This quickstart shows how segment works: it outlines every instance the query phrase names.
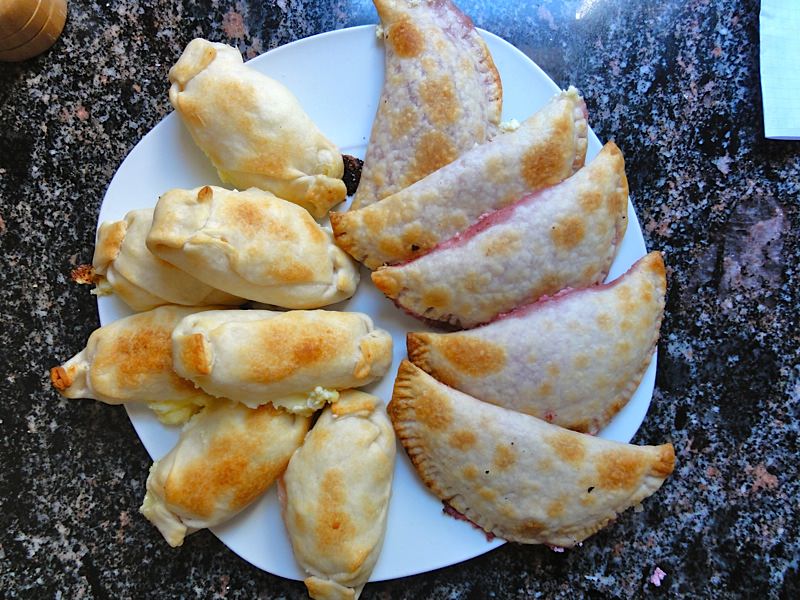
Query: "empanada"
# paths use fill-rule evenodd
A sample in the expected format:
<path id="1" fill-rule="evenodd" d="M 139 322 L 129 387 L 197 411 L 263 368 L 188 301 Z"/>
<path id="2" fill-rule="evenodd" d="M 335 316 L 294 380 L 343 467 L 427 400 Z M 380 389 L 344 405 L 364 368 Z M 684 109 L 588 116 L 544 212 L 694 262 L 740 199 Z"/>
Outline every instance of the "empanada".
<path id="1" fill-rule="evenodd" d="M 489 214 L 462 233 L 443 243 L 429 253 L 402 265 L 382 268 L 372 273 L 373 283 L 400 307 L 419 317 L 467 328 L 489 321 L 499 314 L 568 287 L 585 287 L 602 281 L 609 269 L 626 228 L 628 189 L 622 154 L 610 141 L 591 163 L 560 184 L 531 194 L 516 203 Z"/>
<path id="2" fill-rule="evenodd" d="M 303 206 L 317 218 L 324 216 L 330 208 L 345 198 L 346 188 L 343 179 L 343 160 L 338 148 L 324 136 L 303 109 L 294 95 L 282 84 L 243 64 L 239 51 L 232 47 L 198 38 L 189 43 L 178 61 L 169 71 L 170 88 L 169 99 L 196 143 L 210 159 L 223 182 L 240 189 L 255 187 L 270 191 L 282 198 Z"/>
<path id="3" fill-rule="evenodd" d="M 385 43 L 385 80 L 367 150 L 360 182 L 352 205 L 354 209 L 364 207 L 399 191 L 452 161 L 467 150 L 489 139 L 497 132 L 502 110 L 502 89 L 499 76 L 487 47 L 470 20 L 449 0 L 374 0 L 381 21 Z"/>
<path id="4" fill-rule="evenodd" d="M 585 105 L 575 87 L 554 97 L 547 105 L 524 122 L 516 131 L 497 136 L 494 140 L 469 150 L 454 161 L 404 189 L 376 203 L 359 210 L 330 214 L 337 244 L 370 269 L 411 259 L 426 253 L 439 243 L 466 229 L 482 215 L 517 201 L 527 193 L 557 183 L 570 176 L 583 165 L 587 146 L 587 126 Z"/>
<path id="5" fill-rule="evenodd" d="M 300 448 L 295 452 L 283 477 L 281 495 L 284 519 L 297 562 L 310 575 L 305 581 L 311 597 L 317 599 L 357 599 L 370 576 L 383 544 L 395 457 L 395 440 L 394 433 L 379 399 L 363 392 L 350 390 L 343 392 L 337 403 L 325 409 Z"/>
<path id="6" fill-rule="evenodd" d="M 68 398 L 84 398 L 95 399 L 108 404 L 121 404 L 127 402 L 144 402 L 155 411 L 162 422 L 172 424 L 184 422 L 200 407 L 213 399 L 189 381 L 178 376 L 173 369 L 171 336 L 174 328 L 185 316 L 216 307 L 192 307 L 162 306 L 152 310 L 123 318 L 95 330 L 90 336 L 85 348 L 62 365 L 50 369 L 51 384 L 62 395 Z"/>
<path id="7" fill-rule="evenodd" d="M 439 380 L 479 399 L 535 416 L 566 428 L 595 434 L 626 404 L 636 389 L 649 363 L 657 342 L 664 307 L 666 286 L 664 263 L 659 252 L 652 252 L 635 264 L 626 274 L 609 284 L 578 290 L 571 290 L 520 308 L 489 324 L 469 331 L 444 334 L 428 333 L 409 333 L 407 339 L 408 354 L 411 361 Z"/>
<path id="8" fill-rule="evenodd" d="M 200 529 L 216 526 L 233 517 L 264 492 L 285 469 L 292 454 L 301 444 L 310 424 L 310 417 L 295 415 L 271 406 L 263 406 L 255 409 L 227 400 L 215 400 L 185 426 L 175 447 L 165 456 L 152 465 L 147 481 L 147 490 L 140 512 L 158 528 L 170 546 L 181 546 L 185 536 Z"/>
<path id="9" fill-rule="evenodd" d="M 363 386 L 383 376 L 388 369 L 392 359 L 392 338 L 388 332 L 375 328 L 371 319 L 365 314 L 353 312 L 307 311 L 276 312 L 263 310 L 235 310 L 209 312 L 185 319 L 175 329 L 173 335 L 173 359 L 176 372 L 194 382 L 209 394 L 237 400 L 252 407 L 272 401 L 291 410 L 315 410 L 338 396 L 327 391 Z"/>
<path id="10" fill-rule="evenodd" d="M 146 246 L 145 241 L 152 223 L 153 208 L 129 211 L 122 220 L 102 223 L 99 228 L 92 265 L 96 276 L 98 295 L 103 295 L 108 291 L 114 293 L 135 311 L 144 311 L 166 304 L 176 304 L 190 306 L 215 305 L 235 305 L 243 303 L 242 299 L 214 288 L 152 254 Z"/>
<path id="11" fill-rule="evenodd" d="M 441 499 L 487 532 L 510 541 L 571 547 L 601 529 L 624 510 L 639 503 L 657 490 L 674 468 L 674 449 L 669 443 L 658 446 L 637 446 L 610 441 L 561 428 L 534 417 L 480 401 L 441 383 L 407 361 L 401 363 L 388 411 L 397 434 L 425 484 Z"/>
<path id="12" fill-rule="evenodd" d="M 206 186 L 192 190 L 174 189 L 164 194 L 158 201 L 146 243 L 153 254 L 215 287 L 247 299 L 288 308 L 315 308 L 341 301 L 353 295 L 359 282 L 358 267 L 348 255 L 334 244 L 330 231 L 319 226 L 306 211 L 269 193 L 254 188 L 243 192 L 231 191 L 218 187 Z"/>

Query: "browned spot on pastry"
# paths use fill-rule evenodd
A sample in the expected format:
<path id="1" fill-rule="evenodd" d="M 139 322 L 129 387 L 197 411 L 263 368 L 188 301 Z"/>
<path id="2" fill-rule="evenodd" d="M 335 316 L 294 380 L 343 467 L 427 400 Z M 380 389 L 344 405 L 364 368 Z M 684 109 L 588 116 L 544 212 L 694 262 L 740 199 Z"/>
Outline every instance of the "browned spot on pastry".
<path id="1" fill-rule="evenodd" d="M 674 469 L 675 457 L 674 448 L 671 443 L 661 445 L 657 448 L 659 452 L 658 459 L 651 467 L 651 472 L 655 475 L 661 477 L 666 477 L 672 473 Z"/>
<path id="2" fill-rule="evenodd" d="M 592 212 L 598 209 L 602 206 L 602 193 L 597 189 L 591 189 L 582 193 L 579 200 L 579 203 L 582 209 L 587 212 Z"/>
<path id="3" fill-rule="evenodd" d="M 402 276 L 395 269 L 389 268 L 380 268 L 372 273 L 371 278 L 378 289 L 390 298 L 396 298 L 400 293 L 402 286 L 401 282 Z"/>
<path id="4" fill-rule="evenodd" d="M 404 243 L 396 236 L 383 235 L 379 237 L 377 245 L 380 253 L 385 256 L 402 256 L 405 248 Z"/>
<path id="5" fill-rule="evenodd" d="M 294 521 L 294 525 L 296 530 L 301 533 L 304 533 L 306 529 L 306 522 L 302 513 L 298 511 L 293 512 Z"/>
<path id="6" fill-rule="evenodd" d="M 437 130 L 431 130 L 422 135 L 415 150 L 413 166 L 408 174 L 404 179 L 404 186 L 408 186 L 451 162 L 457 158 L 458 153 L 451 140 L 443 133 Z"/>
<path id="7" fill-rule="evenodd" d="M 127 231 L 127 221 L 118 221 L 101 227 L 97 241 L 98 243 L 95 252 L 94 260 L 100 270 L 104 270 L 110 262 L 114 261 L 118 255 Z"/>
<path id="8" fill-rule="evenodd" d="M 547 367 L 547 372 L 550 376 L 554 378 L 558 377 L 560 373 L 560 369 L 557 365 L 553 363 L 549 363 Z"/>
<path id="9" fill-rule="evenodd" d="M 556 519 L 564 514 L 565 498 L 558 498 L 552 502 L 548 505 L 546 510 L 548 518 L 552 519 Z"/>
<path id="10" fill-rule="evenodd" d="M 454 123 L 459 117 L 460 110 L 455 89 L 451 79 L 442 77 L 435 79 L 425 79 L 421 84 L 419 90 L 426 114 L 434 126 L 442 127 Z"/>
<path id="11" fill-rule="evenodd" d="M 253 235 L 266 228 L 267 224 L 267 220 L 263 211 L 253 202 L 243 199 L 226 205 L 224 210 L 227 214 L 229 220 L 233 223 L 246 234 Z M 285 225 L 278 223 L 273 220 L 269 220 L 269 231 L 272 236 L 283 237 L 287 229 Z"/>
<path id="12" fill-rule="evenodd" d="M 447 306 L 451 299 L 451 295 L 449 289 L 442 287 L 437 288 L 433 288 L 423 293 L 421 300 L 423 305 L 423 306 L 433 308 L 442 308 Z"/>
<path id="13" fill-rule="evenodd" d="M 232 507 L 243 507 L 264 491 L 286 467 L 291 453 L 274 462 L 254 463 L 253 459 L 260 451 L 261 439 L 256 436 L 251 440 L 244 431 L 231 431 L 225 435 L 216 436 L 211 441 L 205 454 L 186 465 L 180 478 L 170 477 L 165 484 L 166 502 L 183 508 L 188 512 L 199 517 L 211 516 L 220 501 Z M 247 428 L 252 430 L 270 426 L 268 422 L 279 414 L 276 408 L 266 405 L 254 410 L 247 420 L 254 419 L 259 422 L 248 424 Z"/>
<path id="14" fill-rule="evenodd" d="M 175 375 L 172 369 L 172 357 L 171 328 L 161 327 L 148 327 L 136 331 L 119 335 L 114 341 L 110 349 L 106 352 L 100 353 L 96 356 L 93 370 L 99 373 L 111 370 L 116 370 L 119 378 L 119 386 L 127 388 L 134 388 L 146 378 L 156 374 L 173 375 L 178 386 L 182 380 Z"/>
<path id="15" fill-rule="evenodd" d="M 646 455 L 641 452 L 624 448 L 603 451 L 596 459 L 597 470 L 599 477 L 598 486 L 609 490 L 630 490 L 635 487 L 647 469 Z"/>
<path id="16" fill-rule="evenodd" d="M 279 381 L 291 375 L 300 369 L 310 368 L 331 359 L 342 351 L 342 347 L 346 345 L 347 336 L 339 328 L 323 325 L 310 320 L 306 323 L 276 317 L 268 322 L 268 326 L 261 329 L 257 340 L 248 351 L 248 364 L 249 376 L 258 381 L 269 383 Z"/>
<path id="17" fill-rule="evenodd" d="M 392 25 L 389 29 L 387 36 L 388 43 L 391 44 L 398 56 L 404 58 L 409 58 L 417 56 L 421 53 L 424 47 L 424 39 L 421 33 L 414 23 L 408 20 L 403 20 Z"/>
<path id="18" fill-rule="evenodd" d="M 93 267 L 91 264 L 83 264 L 74 268 L 70 273 L 70 277 L 73 282 L 81 285 L 94 284 L 98 279 Z"/>
<path id="19" fill-rule="evenodd" d="M 581 370 L 588 368 L 590 363 L 590 360 L 588 356 L 584 354 L 581 354 L 576 356 L 573 363 L 575 368 Z"/>
<path id="20" fill-rule="evenodd" d="M 282 283 L 298 283 L 307 282 L 313 280 L 313 273 L 310 267 L 298 261 L 288 258 L 283 261 L 279 261 L 266 265 L 266 274 L 273 277 L 278 281 Z"/>
<path id="21" fill-rule="evenodd" d="M 516 251 L 520 248 L 520 244 L 521 234 L 517 231 L 510 230 L 504 232 L 498 233 L 492 236 L 487 240 L 482 243 L 482 248 L 483 252 L 486 257 L 499 257 L 506 256 Z"/>
<path id="22" fill-rule="evenodd" d="M 213 189 L 209 186 L 204 186 L 198 191 L 197 198 L 198 202 L 202 203 L 210 201 L 213 197 Z"/>
<path id="23" fill-rule="evenodd" d="M 548 381 L 544 381 L 537 387 L 536 392 L 539 397 L 545 397 L 551 395 L 553 391 L 553 385 Z"/>
<path id="24" fill-rule="evenodd" d="M 563 250 L 568 250 L 575 247 L 582 241 L 585 236 L 585 224 L 580 216 L 573 215 L 564 218 L 553 226 L 551 230 L 551 237 L 556 246 Z"/>
<path id="25" fill-rule="evenodd" d="M 473 432 L 466 430 L 459 430 L 450 435 L 449 442 L 450 446 L 459 450 L 464 451 L 473 447 L 476 441 L 476 437 Z"/>
<path id="26" fill-rule="evenodd" d="M 403 250 L 401 256 L 406 257 L 410 257 L 422 254 L 427 250 L 435 246 L 437 241 L 430 229 L 425 227 L 418 223 L 411 223 L 404 227 L 401 237 Z"/>
<path id="27" fill-rule="evenodd" d="M 180 351 L 180 358 L 186 369 L 192 373 L 202 375 L 209 375 L 211 366 L 210 363 L 210 358 L 207 354 L 205 339 L 201 333 L 196 333 L 191 335 L 181 338 Z"/>
<path id="28" fill-rule="evenodd" d="M 553 450 L 559 458 L 574 465 L 584 459 L 586 453 L 585 444 L 581 438 L 573 434 L 562 432 L 558 432 L 546 436 L 545 441 Z"/>
<path id="29" fill-rule="evenodd" d="M 475 480 L 478 476 L 479 472 L 477 468 L 474 464 L 467 464 L 462 470 L 462 476 L 467 480 L 471 481 Z"/>
<path id="30" fill-rule="evenodd" d="M 502 370 L 506 362 L 506 355 L 504 347 L 473 337 L 468 334 L 453 334 L 439 338 L 440 351 L 456 370 L 473 377 L 482 377 Z"/>
<path id="31" fill-rule="evenodd" d="M 494 465 L 500 470 L 504 470 L 513 465 L 516 461 L 516 453 L 514 449 L 509 446 L 502 445 L 498 445 L 495 450 L 493 461 Z"/>
<path id="32" fill-rule="evenodd" d="M 50 377 L 53 387 L 62 392 L 72 385 L 72 379 L 64 368 L 60 366 L 51 368 L 50 373 Z"/>
<path id="33" fill-rule="evenodd" d="M 432 430 L 444 430 L 452 423 L 452 408 L 448 399 L 436 390 L 426 390 L 422 397 L 419 398 L 415 410 L 418 420 Z"/>
<path id="34" fill-rule="evenodd" d="M 497 493 L 493 489 L 482 486 L 477 489 L 479 495 L 488 502 L 493 502 L 497 497 Z"/>
<path id="35" fill-rule="evenodd" d="M 321 482 L 317 508 L 318 520 L 316 530 L 317 541 L 324 549 L 337 549 L 355 533 L 355 528 L 347 514 L 339 508 L 346 505 L 346 494 L 343 474 L 337 469 L 330 469 L 325 474 Z"/>
<path id="36" fill-rule="evenodd" d="M 529 520 L 520 524 L 519 529 L 522 537 L 537 537 L 544 531 L 547 529 L 547 525 L 535 520 Z"/>
<path id="37" fill-rule="evenodd" d="M 600 313 L 596 319 L 597 325 L 603 330 L 607 331 L 611 330 L 613 323 L 613 319 L 609 314 L 605 313 Z"/>
<path id="38" fill-rule="evenodd" d="M 616 344 L 615 350 L 618 355 L 625 355 L 629 353 L 631 349 L 631 344 L 627 340 L 623 340 Z"/>
<path id="39" fill-rule="evenodd" d="M 567 147 L 571 148 L 571 144 L 565 142 L 571 138 L 572 123 L 566 118 L 560 118 L 551 123 L 552 133 L 544 143 L 540 143 L 527 150 L 521 161 L 521 175 L 531 189 L 538 189 L 558 183 L 571 173 L 574 156 L 573 151 L 566 157 L 563 148 Z"/>
<path id="40" fill-rule="evenodd" d="M 660 279 L 664 279 L 666 275 L 665 267 L 662 254 L 659 252 L 650 252 L 643 260 L 645 270 L 657 275 Z"/>
<path id="41" fill-rule="evenodd" d="M 404 109 L 393 112 L 389 116 L 389 125 L 392 136 L 396 139 L 402 138 L 418 125 L 419 117 L 417 111 L 412 107 L 405 107 Z"/>

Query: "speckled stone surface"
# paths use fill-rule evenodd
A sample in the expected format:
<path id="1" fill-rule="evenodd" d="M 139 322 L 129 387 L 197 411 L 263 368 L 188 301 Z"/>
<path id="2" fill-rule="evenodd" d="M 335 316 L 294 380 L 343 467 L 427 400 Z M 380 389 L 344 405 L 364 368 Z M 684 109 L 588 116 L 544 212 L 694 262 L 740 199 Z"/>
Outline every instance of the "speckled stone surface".
<path id="1" fill-rule="evenodd" d="M 669 268 L 669 293 L 661 343 L 657 387 L 649 415 L 634 441 L 640 443 L 674 442 L 677 470 L 658 494 L 576 549 L 566 552 L 509 544 L 479 558 L 432 573 L 368 586 L 363 598 L 798 597 L 798 569 L 800 349 L 798 326 L 800 235 L 800 143 L 764 140 L 758 74 L 758 2 L 719 0 L 489 2 L 463 0 L 461 6 L 477 24 L 511 41 L 539 64 L 559 85 L 577 84 L 587 98 L 592 126 L 602 140 L 614 139 L 625 153 L 632 197 L 650 247 L 664 250 Z M 0 64 L 0 306 L 3 373 L 0 382 L 0 588 L 7 598 L 304 598 L 304 586 L 260 572 L 235 556 L 206 531 L 191 536 L 182 548 L 170 549 L 137 511 L 150 461 L 121 407 L 61 400 L 50 388 L 45 370 L 79 350 L 98 323 L 95 304 L 67 278 L 72 266 L 91 259 L 97 213 L 106 187 L 127 152 L 168 112 L 166 72 L 190 38 L 201 35 L 237 45 L 249 57 L 308 34 L 377 21 L 372 4 L 364 1 L 72 0 L 64 36 L 49 53 L 23 64 Z M 657 566 L 667 574 L 658 587 L 650 580 Z"/>

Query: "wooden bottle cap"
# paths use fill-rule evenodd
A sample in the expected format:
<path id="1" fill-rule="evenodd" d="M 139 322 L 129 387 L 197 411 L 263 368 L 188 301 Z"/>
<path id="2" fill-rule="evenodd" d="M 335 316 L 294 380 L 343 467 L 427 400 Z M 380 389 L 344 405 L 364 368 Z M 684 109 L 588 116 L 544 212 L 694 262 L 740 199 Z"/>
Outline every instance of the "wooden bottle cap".
<path id="1" fill-rule="evenodd" d="M 50 48 L 60 35 L 65 24 L 67 12 L 67 0 L 34 0 L 34 4 L 38 1 L 35 11 L 29 18 L 25 25 L 13 34 L 0 39 L 0 61 L 22 61 L 37 55 Z M 12 4 L 20 4 L 23 0 L 10 0 Z M 8 44 L 6 40 L 13 40 L 14 45 Z M 4 4 L 4 12 L 11 13 Z"/>

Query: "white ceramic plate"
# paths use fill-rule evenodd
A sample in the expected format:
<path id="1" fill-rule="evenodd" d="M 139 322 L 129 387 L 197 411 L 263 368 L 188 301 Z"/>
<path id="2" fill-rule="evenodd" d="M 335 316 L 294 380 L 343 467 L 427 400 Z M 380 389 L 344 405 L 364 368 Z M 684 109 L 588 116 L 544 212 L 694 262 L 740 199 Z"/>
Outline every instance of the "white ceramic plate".
<path id="1" fill-rule="evenodd" d="M 383 80 L 383 49 L 370 25 L 318 35 L 283 46 L 251 60 L 248 65 L 288 85 L 323 132 L 345 152 L 363 158 Z M 370 580 L 377 581 L 420 573 L 461 562 L 503 544 L 502 540 L 487 541 L 483 534 L 467 524 L 442 514 L 442 503 L 427 491 L 416 475 L 403 450 L 399 448 L 384 548 Z M 125 160 L 111 182 L 100 211 L 99 221 L 120 219 L 131 209 L 154 206 L 160 194 L 170 189 L 220 183 L 213 168 L 193 142 L 175 114 L 170 114 L 140 141 Z M 272 490 L 233 520 L 213 531 L 232 551 L 263 570 L 292 579 L 302 579 L 282 523 L 276 493 Z M 504 84 L 503 118 L 522 120 L 543 106 L 558 89 L 554 82 L 520 51 L 493 34 L 483 32 Z M 330 308 L 370 313 L 377 325 L 393 333 L 395 346 L 393 368 L 381 383 L 369 389 L 388 403 L 398 363 L 405 355 L 405 332 L 424 329 L 420 323 L 401 313 L 374 288 L 364 270 L 359 290 L 352 299 Z M 635 396 L 600 435 L 606 438 L 629 442 L 638 428 L 649 406 L 655 378 L 655 356 Z M 130 404 L 126 409 L 140 438 L 154 460 L 166 454 L 178 439 L 178 429 L 162 426 L 148 409 Z M 627 232 L 609 278 L 614 279 L 645 253 L 644 241 L 633 208 L 630 204 Z M 100 320 L 104 325 L 131 312 L 114 297 L 97 298 Z M 587 160 L 597 155 L 602 145 L 591 131 Z"/>

